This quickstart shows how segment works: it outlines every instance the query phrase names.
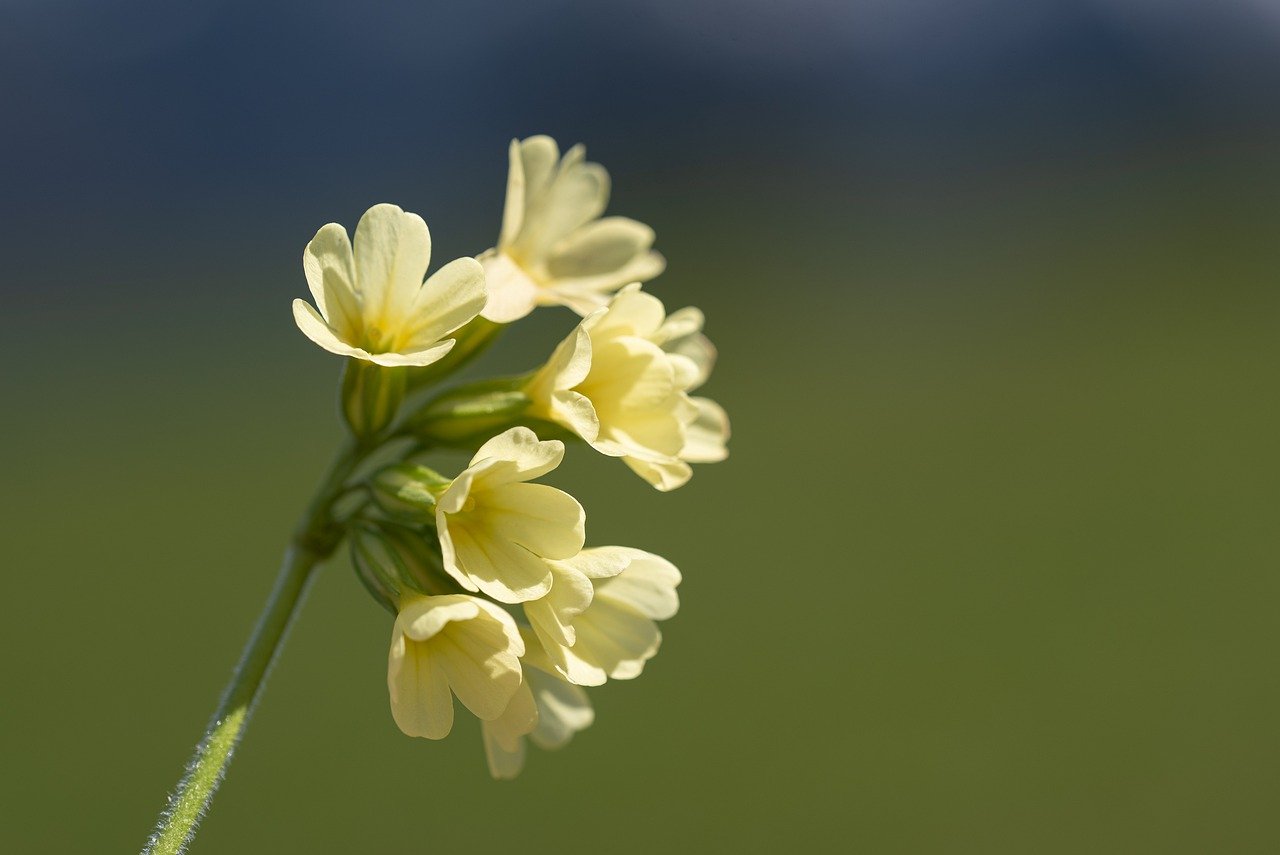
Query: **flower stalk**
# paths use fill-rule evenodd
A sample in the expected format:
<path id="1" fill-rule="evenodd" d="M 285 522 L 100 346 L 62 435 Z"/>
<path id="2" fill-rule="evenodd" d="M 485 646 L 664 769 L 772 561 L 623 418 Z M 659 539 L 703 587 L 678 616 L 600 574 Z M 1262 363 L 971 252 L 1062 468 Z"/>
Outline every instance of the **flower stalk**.
<path id="1" fill-rule="evenodd" d="M 205 732 L 146 845 L 143 855 L 177 855 L 184 852 L 223 777 L 294 619 L 304 599 L 316 566 L 330 555 L 341 541 L 342 532 L 332 519 L 332 506 L 344 492 L 344 484 L 364 457 L 355 446 L 349 446 L 338 455 L 298 527 L 285 556 L 271 592 Z"/>

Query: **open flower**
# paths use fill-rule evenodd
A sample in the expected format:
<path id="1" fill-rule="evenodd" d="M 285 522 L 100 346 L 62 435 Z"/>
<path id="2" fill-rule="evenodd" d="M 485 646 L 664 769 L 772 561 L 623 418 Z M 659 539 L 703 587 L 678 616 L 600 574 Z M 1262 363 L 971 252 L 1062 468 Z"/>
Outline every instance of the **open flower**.
<path id="1" fill-rule="evenodd" d="M 661 491 L 673 490 L 688 481 L 692 473 L 689 462 L 715 462 L 727 457 L 728 417 L 715 402 L 687 394 L 705 381 L 714 363 L 715 349 L 701 332 L 703 313 L 691 307 L 667 316 L 660 300 L 640 290 L 638 282 L 620 292 L 607 307 L 588 316 L 557 348 L 546 365 L 535 374 L 526 387 L 532 415 L 554 421 L 579 435 L 601 453 L 621 458 L 631 468 Z"/>
<path id="2" fill-rule="evenodd" d="M 391 204 L 379 204 L 368 210 L 357 225 L 353 247 L 343 226 L 331 223 L 321 228 L 304 251 L 304 270 L 316 307 L 300 299 L 293 302 L 294 319 L 304 334 L 327 351 L 387 366 L 426 366 L 444 357 L 456 342 L 445 337 L 476 317 L 486 302 L 483 267 L 474 259 L 464 258 L 448 263 L 423 283 L 430 259 L 430 235 L 424 220 Z"/>
<path id="3" fill-rule="evenodd" d="M 498 606 L 481 598 L 460 595 L 414 596 L 403 601 L 394 626 L 388 662 L 388 684 L 392 714 L 399 728 L 407 735 L 440 740 L 450 732 L 453 721 L 453 694 L 482 721 L 493 721 L 505 713 L 522 684 L 520 657 L 525 651 L 524 642 L 511 616 Z"/>
<path id="4" fill-rule="evenodd" d="M 677 612 L 679 604 L 676 588 L 682 579 L 677 567 L 657 555 L 627 547 L 600 547 L 585 550 L 572 560 L 552 562 L 554 578 L 551 594 L 544 600 L 524 604 L 525 612 L 553 670 L 575 684 L 588 686 L 601 685 L 608 679 L 631 679 L 641 674 L 645 662 L 657 653 L 662 636 L 654 621 L 668 619 Z M 566 592 L 556 597 L 557 587 Z"/>
<path id="5" fill-rule="evenodd" d="M 478 591 L 504 603 L 522 602 L 544 596 L 551 587 L 551 571 L 545 559 L 561 559 L 576 556 L 584 542 L 585 514 L 580 504 L 565 492 L 546 485 L 525 483 L 555 469 L 564 457 L 564 444 L 557 440 L 541 441 L 529 428 L 515 427 L 489 440 L 477 451 L 468 468 L 442 490 L 435 510 L 444 568 L 465 590 Z"/>
<path id="6" fill-rule="evenodd" d="M 624 217 L 600 218 L 608 202 L 610 188 L 609 175 L 601 165 L 584 161 L 586 148 L 576 144 L 561 160 L 556 142 L 546 135 L 511 142 L 508 184 L 501 232 L 497 246 L 480 257 L 488 277 L 489 301 L 482 315 L 489 320 L 504 324 L 526 316 L 538 305 L 566 305 L 583 316 L 604 305 L 615 290 L 632 281 L 646 281 L 660 274 L 666 265 L 662 256 L 651 249 L 655 235 L 648 226 Z"/>
<path id="7" fill-rule="evenodd" d="M 514 779 L 523 768 L 525 757 L 525 735 L 529 737 L 540 749 L 553 750 L 565 747 L 576 733 L 589 727 L 594 722 L 594 711 L 584 690 L 557 675 L 538 639 L 528 628 L 521 627 L 521 633 L 526 645 L 526 653 L 522 660 L 524 682 L 504 714 L 496 720 L 482 722 L 482 736 L 490 772 L 495 779 Z"/>

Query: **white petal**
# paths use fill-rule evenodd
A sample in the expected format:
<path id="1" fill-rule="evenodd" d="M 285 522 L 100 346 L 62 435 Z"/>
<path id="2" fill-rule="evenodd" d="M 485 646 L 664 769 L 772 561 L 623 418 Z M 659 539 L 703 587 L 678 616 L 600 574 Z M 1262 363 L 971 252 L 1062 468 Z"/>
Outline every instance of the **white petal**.
<path id="1" fill-rule="evenodd" d="M 488 596 L 505 603 L 520 603 L 542 597 L 549 591 L 552 583 L 551 571 L 544 561 L 519 545 L 493 536 L 485 531 L 474 531 L 455 522 L 450 523 L 450 530 L 457 569 Z"/>
<path id="2" fill-rule="evenodd" d="M 652 461 L 626 455 L 622 460 L 630 468 L 660 492 L 669 492 L 682 486 L 691 479 L 692 469 L 686 462 L 679 460 Z"/>
<path id="3" fill-rule="evenodd" d="M 557 440 L 539 440 L 532 430 L 522 426 L 512 428 L 490 439 L 479 448 L 471 461 L 471 467 L 489 458 L 506 462 L 511 465 L 502 469 L 501 474 L 485 475 L 486 485 L 490 487 L 510 481 L 526 481 L 534 479 L 555 469 L 564 458 L 564 444 Z"/>
<path id="4" fill-rule="evenodd" d="M 624 572 L 612 578 L 598 582 L 596 586 L 596 596 L 630 608 L 653 620 L 667 620 L 677 613 L 680 604 L 676 590 L 681 580 L 681 575 L 676 567 L 664 558 L 638 549 L 615 547 L 629 556 L 631 560 Z"/>
<path id="5" fill-rule="evenodd" d="M 354 264 L 362 297 L 366 328 L 378 328 L 385 331 L 398 329 L 405 319 L 421 285 L 429 264 L 431 243 L 428 228 L 421 218 L 390 204 L 378 204 L 367 211 L 358 224 L 354 240 Z"/>
<path id="6" fill-rule="evenodd" d="M 536 135 L 519 142 L 519 152 L 522 163 L 522 169 L 526 184 L 526 201 L 545 192 L 560 156 L 558 145 L 552 137 L 544 135 Z"/>
<path id="7" fill-rule="evenodd" d="M 662 302 L 653 295 L 638 289 L 623 290 L 612 300 L 607 311 L 596 319 L 591 327 L 592 341 L 597 342 L 603 338 L 620 335 L 635 336 L 648 340 L 656 335 L 666 316 Z"/>
<path id="8" fill-rule="evenodd" d="M 450 622 L 469 621 L 481 615 L 476 599 L 462 595 L 419 596 L 407 602 L 401 609 L 396 621 L 397 630 L 413 641 L 422 642 L 428 641 L 435 636 Z"/>
<path id="9" fill-rule="evenodd" d="M 598 588 L 596 599 L 589 610 L 574 623 L 579 638 L 569 653 L 579 655 L 586 661 L 601 668 L 613 679 L 631 679 L 642 671 L 644 662 L 656 654 L 661 642 L 661 635 L 655 623 L 631 608 L 600 597 Z"/>
<path id="10" fill-rule="evenodd" d="M 526 201 L 526 182 L 521 155 L 521 147 L 519 141 L 513 139 L 509 146 L 509 168 L 502 223 L 498 245 L 500 248 L 508 245 L 518 233 L 523 220 Z"/>
<path id="11" fill-rule="evenodd" d="M 452 626 L 431 642 L 431 648 L 455 695 L 474 714 L 482 720 L 491 721 L 502 715 L 521 683 L 521 671 L 517 655 L 509 648 L 508 639 L 500 622 L 492 619 L 477 619 Z"/>
<path id="12" fill-rule="evenodd" d="M 601 274 L 576 278 L 562 278 L 551 280 L 542 287 L 539 300 L 545 304 L 565 305 L 584 316 L 590 313 L 589 308 L 607 304 L 616 291 L 630 283 L 647 282 L 662 273 L 666 266 L 665 258 L 654 250 L 637 256 L 621 267 Z"/>
<path id="13" fill-rule="evenodd" d="M 614 577 L 623 572 L 637 554 L 648 554 L 626 547 L 604 546 L 584 549 L 575 556 L 556 563 L 567 566 L 590 579 L 602 579 Z"/>
<path id="14" fill-rule="evenodd" d="M 530 314 L 538 303 L 539 286 L 517 263 L 504 253 L 489 251 L 479 258 L 485 269 L 487 300 L 482 312 L 483 317 L 495 323 L 511 323 Z"/>
<path id="15" fill-rule="evenodd" d="M 323 319 L 313 306 L 300 299 L 295 299 L 292 307 L 295 321 L 300 330 L 315 343 L 329 352 L 341 355 L 367 359 L 369 354 L 340 340 L 336 332 Z"/>
<path id="16" fill-rule="evenodd" d="M 538 721 L 530 736 L 534 743 L 545 750 L 559 749 L 567 744 L 575 733 L 584 730 L 594 722 L 594 712 L 586 692 L 581 688 L 566 682 L 555 676 L 530 668 L 526 673 L 538 710 Z"/>
<path id="17" fill-rule="evenodd" d="M 554 559 L 570 558 L 581 550 L 584 542 L 585 513 L 580 503 L 567 493 L 547 485 L 516 482 L 485 491 L 477 501 L 484 503 L 476 508 L 482 515 L 487 530 L 493 535 L 516 544 L 543 558 Z"/>
<path id="18" fill-rule="evenodd" d="M 424 367 L 438 361 L 450 352 L 457 342 L 453 339 L 448 339 L 425 349 L 402 353 L 388 352 L 364 355 L 364 359 L 388 367 Z"/>
<path id="19" fill-rule="evenodd" d="M 701 463 L 723 461 L 728 455 L 726 445 L 730 435 L 730 426 L 727 414 L 717 403 L 707 398 L 694 397 L 690 399 L 697 408 L 697 416 L 685 429 L 686 444 L 680 453 L 681 458 L 690 462 Z"/>
<path id="20" fill-rule="evenodd" d="M 648 252 L 655 239 L 654 231 L 646 225 L 625 217 L 607 217 L 587 224 L 561 239 L 550 251 L 547 263 L 548 274 L 557 279 L 596 276 L 621 269 L 638 256 Z"/>
<path id="21" fill-rule="evenodd" d="M 547 595 L 537 600 L 524 603 L 523 608 L 540 639 L 545 639 L 545 645 L 573 646 L 576 636 L 571 624 L 573 619 L 588 608 L 594 595 L 594 587 L 588 578 L 561 562 L 548 562 L 553 572 L 553 580 L 551 588 Z"/>
<path id="22" fill-rule="evenodd" d="M 668 315 L 653 338 L 655 343 L 662 344 L 696 334 L 701 332 L 705 324 L 705 315 L 700 309 L 690 306 L 676 311 Z"/>
<path id="23" fill-rule="evenodd" d="M 331 223 L 322 227 L 304 249 L 303 264 L 305 276 L 320 313 L 341 338 L 355 340 L 361 327 L 360 305 L 355 293 L 356 284 L 351 245 L 345 230 L 341 225 Z"/>
<path id="24" fill-rule="evenodd" d="M 528 193 L 525 218 L 519 236 L 511 246 L 516 255 L 525 259 L 542 259 L 555 243 L 576 229 L 599 216 L 607 204 L 610 184 L 608 174 L 600 164 L 583 162 L 584 148 L 576 146 L 567 153 L 544 189 L 536 194 Z M 528 176 L 529 163 L 526 159 L 525 168 Z"/>
<path id="25" fill-rule="evenodd" d="M 485 270 L 478 261 L 472 258 L 461 258 L 448 263 L 426 280 L 417 292 L 409 311 L 408 329 L 413 331 L 409 343 L 410 348 L 430 346 L 475 318 L 486 303 Z"/>
<path id="26" fill-rule="evenodd" d="M 482 736 L 490 772 L 495 779 L 502 780 L 515 779 L 523 768 L 525 753 L 524 735 L 530 732 L 537 723 L 538 709 L 528 684 L 522 683 L 502 715 L 497 720 L 482 722 Z"/>
<path id="27" fill-rule="evenodd" d="M 453 724 L 453 701 L 447 679 L 427 651 L 425 645 L 409 641 L 397 631 L 393 637 L 388 666 L 388 686 L 393 717 L 399 727 L 406 735 L 437 739 L 447 736 Z"/>

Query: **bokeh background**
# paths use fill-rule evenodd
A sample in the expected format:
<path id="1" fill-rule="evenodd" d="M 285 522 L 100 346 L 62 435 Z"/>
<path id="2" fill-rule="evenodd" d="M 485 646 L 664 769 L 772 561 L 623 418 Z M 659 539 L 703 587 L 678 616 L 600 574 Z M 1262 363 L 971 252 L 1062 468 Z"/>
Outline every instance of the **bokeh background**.
<path id="1" fill-rule="evenodd" d="M 613 211 L 652 223 L 671 266 L 651 287 L 671 307 L 701 305 L 722 359 L 708 388 L 734 418 L 732 456 L 672 495 L 657 495 L 619 465 L 576 449 L 554 481 L 584 500 L 592 542 L 633 544 L 667 555 L 684 570 L 683 607 L 642 679 L 594 691 L 598 721 L 561 754 L 535 754 L 517 783 L 489 781 L 475 723 L 464 718 L 444 743 L 403 738 L 390 719 L 384 679 L 389 622 L 339 559 L 319 579 L 193 852 L 1189 852 L 1273 852 L 1280 848 L 1280 682 L 1277 678 L 1280 184 L 1280 5 L 1271 0 L 661 0 L 657 2 L 314 3 L 4 0 L 0 7 L 0 254 L 3 259 L 0 636 L 0 851 L 126 852 L 138 849 L 198 735 L 267 592 L 289 528 L 340 436 L 333 396 L 339 365 L 294 329 L 288 302 L 306 294 L 299 255 L 316 228 L 389 200 L 424 215 L 440 262 L 490 247 L 498 229 L 509 139 L 538 132 L 580 142 L 614 174 Z M 567 311 L 546 310 L 514 329 L 476 368 L 501 373 L 534 366 L 574 322 Z"/>

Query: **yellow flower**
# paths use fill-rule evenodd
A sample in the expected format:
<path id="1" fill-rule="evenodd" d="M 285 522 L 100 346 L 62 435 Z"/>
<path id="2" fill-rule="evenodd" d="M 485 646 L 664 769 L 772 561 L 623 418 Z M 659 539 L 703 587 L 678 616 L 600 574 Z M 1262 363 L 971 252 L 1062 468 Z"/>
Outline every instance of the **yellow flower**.
<path id="1" fill-rule="evenodd" d="M 488 441 L 478 450 L 467 468 L 443 490 L 436 507 L 436 520 L 445 570 L 468 591 L 479 591 L 504 603 L 518 603 L 543 596 L 551 588 L 551 571 L 544 559 L 561 559 L 576 556 L 584 542 L 585 514 L 580 504 L 565 492 L 546 485 L 524 483 L 555 469 L 564 457 L 564 444 L 558 441 L 540 441 L 529 428 L 515 427 Z"/>
<path id="2" fill-rule="evenodd" d="M 486 319 L 505 324 L 528 315 L 537 305 L 565 305 L 583 316 L 604 305 L 615 290 L 629 282 L 651 280 L 665 269 L 665 259 L 652 248 L 654 233 L 648 226 L 624 217 L 601 218 L 611 190 L 608 174 L 600 164 L 584 162 L 585 150 L 580 144 L 570 149 L 561 160 L 556 142 L 545 135 L 511 142 L 508 184 L 501 232 L 497 246 L 480 257 L 489 281 L 489 302 L 482 314 Z"/>
<path id="3" fill-rule="evenodd" d="M 497 779 L 512 779 L 518 775 L 524 766 L 526 734 L 539 748 L 553 750 L 566 746 L 575 733 L 588 727 L 594 722 L 594 712 L 585 691 L 557 676 L 538 639 L 528 628 L 522 627 L 521 633 L 526 645 L 526 653 L 522 660 L 524 682 L 504 714 L 496 720 L 482 722 L 482 738 L 491 775 Z"/>
<path id="4" fill-rule="evenodd" d="M 488 601 L 466 595 L 413 596 L 402 602 L 394 627 L 388 663 L 388 685 L 393 718 L 405 735 L 441 739 L 450 732 L 453 721 L 453 694 L 482 721 L 496 720 L 506 711 L 522 683 L 519 658 L 526 650 L 513 618 L 500 607 Z"/>
<path id="5" fill-rule="evenodd" d="M 638 283 L 623 289 L 606 307 L 585 318 L 563 342 L 526 387 L 532 415 L 558 423 L 579 435 L 601 453 L 622 458 L 626 464 L 658 489 L 666 492 L 685 484 L 691 476 L 690 462 L 714 462 L 727 457 L 728 417 L 716 402 L 687 394 L 705 381 L 714 363 L 715 349 L 701 332 L 703 317 L 699 309 L 687 308 L 667 316 L 660 300 L 640 290 Z"/>
<path id="6" fill-rule="evenodd" d="M 654 621 L 668 619 L 677 612 L 679 603 L 676 588 L 682 579 L 677 567 L 657 555 L 626 547 L 601 547 L 584 550 L 572 559 L 551 562 L 554 582 L 548 598 L 524 604 L 524 610 L 553 670 L 574 684 L 589 686 L 601 685 L 608 679 L 631 679 L 641 674 L 645 662 L 656 654 L 662 637 Z"/>
<path id="7" fill-rule="evenodd" d="M 353 247 L 343 226 L 331 223 L 321 228 L 304 251 L 304 270 L 316 307 L 300 299 L 293 302 L 294 319 L 303 333 L 325 350 L 386 366 L 426 366 L 444 357 L 456 342 L 445 337 L 476 317 L 486 302 L 483 267 L 474 259 L 464 258 L 449 263 L 423 282 L 430 259 L 430 235 L 424 220 L 393 205 L 380 203 L 367 211 L 357 226 Z"/>

